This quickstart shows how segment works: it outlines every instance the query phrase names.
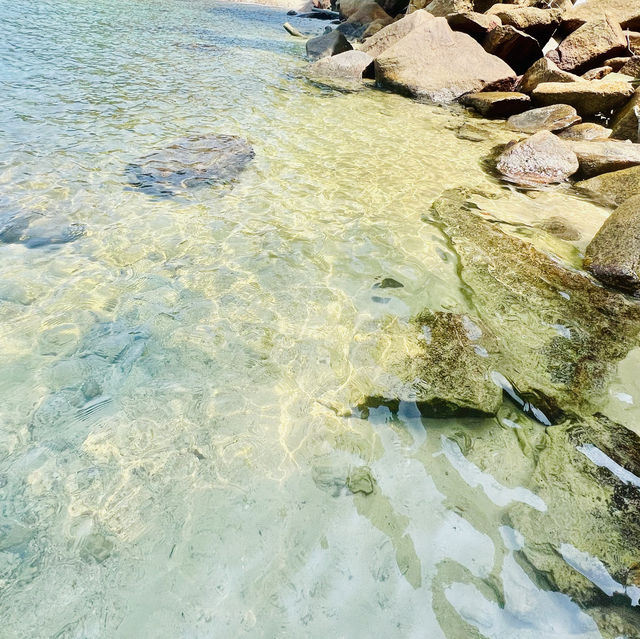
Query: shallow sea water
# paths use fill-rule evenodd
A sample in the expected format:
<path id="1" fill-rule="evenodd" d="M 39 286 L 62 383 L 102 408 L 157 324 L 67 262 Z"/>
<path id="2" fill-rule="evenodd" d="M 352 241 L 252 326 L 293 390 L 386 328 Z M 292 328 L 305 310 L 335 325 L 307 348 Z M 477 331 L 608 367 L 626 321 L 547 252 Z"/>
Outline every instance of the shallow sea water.
<path id="1" fill-rule="evenodd" d="M 511 425 L 534 431 L 543 427 L 510 410 L 511 420 L 426 421 L 404 404 L 397 416 L 378 408 L 366 420 L 353 411 L 358 345 L 388 315 L 406 319 L 424 307 L 457 310 L 465 299 L 439 230 L 419 219 L 445 188 L 467 184 L 497 197 L 484 204 L 542 246 L 574 261 L 608 213 L 561 188 L 530 194 L 515 191 L 482 169 L 492 145 L 510 138 L 498 125 L 375 90 L 343 93 L 302 78 L 304 44 L 283 32 L 284 10 L 200 1 L 0 1 L 0 224 L 15 214 L 35 215 L 43 237 L 82 224 L 86 233 L 72 242 L 48 245 L 0 244 L 0 635 L 9 638 L 394 637 L 520 639 L 599 638 L 596 622 L 565 594 L 546 591 L 515 559 L 526 538 L 503 523 L 504 508 L 518 501 L 543 514 L 547 505 L 519 482 L 519 468 L 481 469 L 464 455 L 469 430 L 485 434 Z M 187 135 L 230 134 L 249 139 L 257 156 L 233 185 L 190 190 L 165 200 L 130 188 L 125 166 Z M 640 392 L 634 351 L 611 390 L 611 416 L 633 425 Z M 566 243 L 536 231 L 535 223 L 568 213 L 580 239 Z M 456 136 L 464 122 L 487 129 L 490 140 L 476 143 Z M 374 289 L 381 278 L 395 278 L 404 288 Z M 360 475 L 364 492 L 347 490 Z M 325 26 L 297 21 L 296 26 L 316 30 Z"/>

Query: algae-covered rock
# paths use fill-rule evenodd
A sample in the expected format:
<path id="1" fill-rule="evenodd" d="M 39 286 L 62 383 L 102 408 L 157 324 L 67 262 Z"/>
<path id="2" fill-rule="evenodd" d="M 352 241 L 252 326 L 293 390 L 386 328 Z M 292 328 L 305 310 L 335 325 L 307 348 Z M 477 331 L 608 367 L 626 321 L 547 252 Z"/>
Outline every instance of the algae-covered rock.
<path id="1" fill-rule="evenodd" d="M 415 401 L 421 413 L 429 417 L 446 417 L 464 415 L 494 415 L 500 406 L 502 398 L 502 389 L 491 380 L 492 360 L 491 352 L 495 349 L 493 337 L 477 320 L 465 315 L 425 310 L 411 320 L 409 325 L 403 326 L 396 322 L 388 325 L 378 347 L 378 361 L 388 375 L 378 381 L 379 393 L 371 392 L 365 402 L 366 406 L 388 405 L 394 407 L 401 401 Z"/>
<path id="2" fill-rule="evenodd" d="M 609 381 L 616 370 L 616 364 L 636 345 L 640 327 L 640 307 L 623 296 L 600 287 L 584 273 L 571 269 L 520 238 L 507 234 L 494 222 L 473 212 L 477 206 L 466 202 L 467 192 L 458 189 L 447 192 L 432 204 L 428 218 L 442 229 L 458 259 L 461 282 L 479 319 L 496 338 L 498 348 L 495 352 L 496 372 L 503 376 L 505 389 L 525 408 L 537 408 L 540 421 L 554 422 L 568 412 L 590 413 L 599 408 Z"/>
<path id="3" fill-rule="evenodd" d="M 632 432 L 600 415 L 548 428 L 543 447 L 538 447 L 537 462 L 528 487 L 546 503 L 547 509 L 543 515 L 518 503 L 510 508 L 508 515 L 511 525 L 526 539 L 521 553 L 526 562 L 545 578 L 550 588 L 565 593 L 584 607 L 609 603 L 611 612 L 625 632 L 640 627 L 640 609 L 630 607 L 637 604 L 640 593 L 635 577 L 640 551 L 640 519 L 637 515 L 640 504 L 640 438 Z M 613 610 L 613 596 L 629 607 L 625 613 Z M 598 620 L 603 624 L 608 625 L 605 617 Z"/>
<path id="4" fill-rule="evenodd" d="M 589 179 L 575 183 L 576 188 L 607 205 L 620 205 L 626 200 L 635 195 L 640 194 L 640 166 L 635 166 L 630 168 L 617 171 L 607 172 Z"/>
<path id="5" fill-rule="evenodd" d="M 636 195 L 624 201 L 607 219 L 587 248 L 585 256 L 585 266 L 596 277 L 605 284 L 637 295 L 640 291 L 640 195 Z"/>

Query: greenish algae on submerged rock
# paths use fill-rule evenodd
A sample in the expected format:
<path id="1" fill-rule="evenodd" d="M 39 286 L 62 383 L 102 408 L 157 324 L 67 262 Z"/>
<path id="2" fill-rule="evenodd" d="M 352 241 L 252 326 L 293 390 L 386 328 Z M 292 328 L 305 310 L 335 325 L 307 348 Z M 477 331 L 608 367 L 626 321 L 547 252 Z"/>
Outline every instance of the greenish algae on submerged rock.
<path id="1" fill-rule="evenodd" d="M 606 285 L 637 295 L 640 293 L 640 195 L 636 195 L 627 199 L 609 216 L 586 249 L 584 265 L 592 274 Z"/>
<path id="2" fill-rule="evenodd" d="M 640 194 L 640 166 L 634 166 L 626 169 L 604 173 L 588 179 L 575 183 L 575 188 L 604 204 L 610 206 L 618 206 L 631 197 Z"/>
<path id="3" fill-rule="evenodd" d="M 435 201 L 426 217 L 440 227 L 449 240 L 451 251 L 458 257 L 461 285 L 468 292 L 470 304 L 479 320 L 494 335 L 497 342 L 498 373 L 505 379 L 505 389 L 521 403 L 541 411 L 540 419 L 555 422 L 568 413 L 589 414 L 598 409 L 617 364 L 636 345 L 640 329 L 640 307 L 620 294 L 601 288 L 587 274 L 575 270 L 542 252 L 529 243 L 500 229 L 496 219 L 479 216 L 476 205 L 468 201 L 471 192 L 461 189 L 452 189 Z"/>

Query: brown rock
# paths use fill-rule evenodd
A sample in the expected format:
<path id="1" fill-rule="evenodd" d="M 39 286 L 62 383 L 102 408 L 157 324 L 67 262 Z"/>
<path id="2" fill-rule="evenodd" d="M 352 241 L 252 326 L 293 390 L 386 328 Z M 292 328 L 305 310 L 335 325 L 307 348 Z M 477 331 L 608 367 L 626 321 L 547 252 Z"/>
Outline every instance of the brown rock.
<path id="1" fill-rule="evenodd" d="M 540 83 L 559 82 L 576 82 L 580 80 L 579 76 L 570 73 L 562 70 L 552 61 L 548 58 L 544 57 L 535 62 L 523 75 L 517 86 L 517 90 L 524 93 L 531 93 Z"/>
<path id="2" fill-rule="evenodd" d="M 637 295 L 640 291 L 640 196 L 636 195 L 628 199 L 615 210 L 605 222 L 586 249 L 584 265 L 595 277 L 607 285 Z"/>
<path id="3" fill-rule="evenodd" d="M 362 51 L 352 50 L 332 56 L 323 58 L 315 62 L 309 69 L 309 74 L 315 75 L 358 80 L 364 77 L 373 77 L 373 59 L 369 54 Z"/>
<path id="4" fill-rule="evenodd" d="M 364 42 L 360 48 L 360 50 L 367 53 L 374 58 L 393 45 L 419 25 L 434 19 L 431 14 L 423 10 L 419 10 L 385 27 Z"/>
<path id="5" fill-rule="evenodd" d="M 571 9 L 563 16 L 563 29 L 567 31 L 572 31 L 589 22 L 600 19 L 607 15 L 615 22 L 620 25 L 625 29 L 635 30 L 640 29 L 640 7 L 636 0 L 589 0 Z"/>
<path id="6" fill-rule="evenodd" d="M 512 115 L 526 110 L 530 105 L 530 97 L 525 94 L 513 92 L 482 92 L 467 94 L 460 99 L 461 103 L 476 110 L 485 117 L 492 118 L 506 118 Z"/>
<path id="7" fill-rule="evenodd" d="M 508 125 L 511 130 L 532 134 L 542 130 L 551 131 L 559 131 L 582 121 L 577 114 L 574 108 L 568 105 L 559 104 L 535 109 L 510 117 L 508 121 Z"/>
<path id="8" fill-rule="evenodd" d="M 473 11 L 473 0 L 433 0 L 424 8 L 429 12 L 436 17 L 445 17 L 450 14 L 470 12 Z"/>
<path id="9" fill-rule="evenodd" d="M 612 68 L 607 66 L 603 66 L 592 69 L 588 71 L 581 76 L 585 80 L 598 80 L 603 78 L 614 71 Z"/>
<path id="10" fill-rule="evenodd" d="M 453 31 L 444 18 L 436 18 L 414 28 L 410 33 L 380 55 L 375 59 L 376 81 L 380 84 L 402 93 L 417 97 L 423 97 L 436 102 L 450 102 L 464 94 L 481 90 L 486 84 L 514 76 L 513 70 L 500 59 L 485 52 L 475 40 L 466 34 Z"/>
<path id="11" fill-rule="evenodd" d="M 487 35 L 482 44 L 486 51 L 502 59 L 519 74 L 525 72 L 537 59 L 542 57 L 542 50 L 537 40 L 523 32 L 509 25 L 502 25 L 491 30 Z"/>
<path id="12" fill-rule="evenodd" d="M 615 116 L 612 122 L 612 137 L 619 139 L 628 139 L 634 142 L 640 142 L 640 88 L 633 95 L 633 96 L 620 112 Z"/>
<path id="13" fill-rule="evenodd" d="M 562 15 L 562 11 L 555 9 L 543 9 L 530 6 L 520 6 L 512 4 L 496 4 L 487 11 L 487 14 L 498 16 L 504 25 L 510 25 L 523 32 L 537 39 L 541 47 L 544 46 L 555 32 L 561 21 Z"/>
<path id="14" fill-rule="evenodd" d="M 578 157 L 581 175 L 586 178 L 612 171 L 620 170 L 640 165 L 640 145 L 624 141 L 611 140 L 595 141 L 577 141 L 565 140 L 564 142 Z"/>
<path id="15" fill-rule="evenodd" d="M 597 115 L 609 117 L 613 111 L 626 103 L 633 93 L 633 89 L 631 85 L 625 82 L 609 82 L 605 79 L 598 81 L 582 81 L 570 83 L 542 83 L 535 88 L 532 94 L 534 104 L 541 106 L 547 106 L 553 104 L 568 104 L 574 107 L 580 116 L 584 118 L 589 118 Z"/>
<path id="16" fill-rule="evenodd" d="M 635 78 L 640 77 L 640 56 L 636 55 L 632 57 L 627 59 L 627 61 L 619 70 L 620 73 L 631 76 Z"/>
<path id="17" fill-rule="evenodd" d="M 489 31 L 502 24 L 499 17 L 473 12 L 447 15 L 447 20 L 450 26 L 453 30 L 462 32 L 472 36 L 478 41 L 482 41 Z"/>
<path id="18" fill-rule="evenodd" d="M 497 170 L 510 180 L 523 185 L 530 185 L 557 183 L 565 180 L 576 172 L 579 167 L 576 155 L 556 136 L 548 131 L 542 131 L 525 140 L 508 146 L 499 157 L 497 163 Z"/>
<path id="19" fill-rule="evenodd" d="M 383 8 L 373 0 L 369 0 L 361 4 L 360 4 L 358 9 L 347 18 L 346 22 L 350 24 L 358 24 L 367 26 L 374 22 L 386 25 L 393 23 L 393 18 L 386 13 Z"/>
<path id="20" fill-rule="evenodd" d="M 562 131 L 558 134 L 560 138 L 568 140 L 601 140 L 609 138 L 611 134 L 611 129 L 606 128 L 601 125 L 593 123 L 584 123 L 574 125 Z"/>
<path id="21" fill-rule="evenodd" d="M 636 195 L 640 195 L 640 165 L 626 169 L 605 173 L 601 175 L 575 183 L 575 187 L 581 191 L 589 195 L 595 199 L 606 205 L 618 206 L 631 197 Z"/>
<path id="22" fill-rule="evenodd" d="M 599 66 L 607 59 L 624 53 L 627 48 L 626 39 L 619 25 L 608 17 L 599 20 L 588 22 L 572 33 L 562 41 L 557 49 L 549 52 L 547 56 L 555 62 L 561 69 L 577 73 L 582 73 L 593 67 Z"/>

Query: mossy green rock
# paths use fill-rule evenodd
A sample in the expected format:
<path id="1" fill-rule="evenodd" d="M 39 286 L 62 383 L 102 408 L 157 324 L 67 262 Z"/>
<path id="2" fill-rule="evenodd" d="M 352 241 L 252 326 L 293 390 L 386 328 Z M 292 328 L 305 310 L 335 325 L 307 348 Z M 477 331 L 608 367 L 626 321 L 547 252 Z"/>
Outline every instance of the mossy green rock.
<path id="1" fill-rule="evenodd" d="M 640 194 L 640 166 L 635 166 L 630 168 L 617 171 L 610 172 L 585 180 L 576 183 L 575 187 L 581 191 L 589 195 L 607 205 L 614 205 L 618 206 L 631 197 Z"/>
<path id="2" fill-rule="evenodd" d="M 600 287 L 584 273 L 572 269 L 526 242 L 501 230 L 496 222 L 475 213 L 476 205 L 465 201 L 469 193 L 462 189 L 453 189 L 434 202 L 428 215 L 429 219 L 440 226 L 458 260 L 461 283 L 479 320 L 496 338 L 495 371 L 514 387 L 505 384 L 505 389 L 542 421 L 555 422 L 567 413 L 590 414 L 597 409 L 618 362 L 636 345 L 640 327 L 640 307 L 619 294 Z"/>

